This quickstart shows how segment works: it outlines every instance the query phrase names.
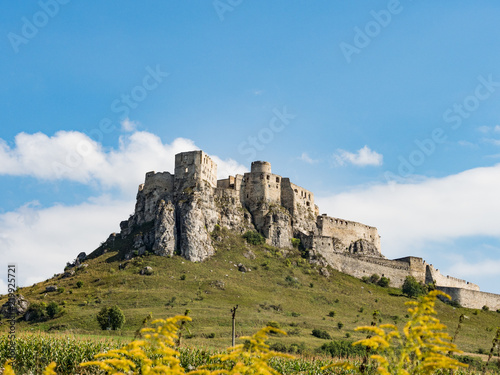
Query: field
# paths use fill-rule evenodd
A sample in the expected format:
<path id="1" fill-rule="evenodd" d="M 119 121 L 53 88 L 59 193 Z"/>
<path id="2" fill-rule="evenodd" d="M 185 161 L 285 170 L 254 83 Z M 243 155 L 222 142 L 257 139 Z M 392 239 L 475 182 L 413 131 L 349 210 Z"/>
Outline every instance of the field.
<path id="1" fill-rule="evenodd" d="M 326 331 L 331 339 L 353 341 L 363 338 L 366 334 L 354 331 L 355 326 L 370 325 L 377 310 L 376 323 L 395 323 L 401 328 L 407 316 L 406 297 L 397 289 L 367 284 L 347 275 L 329 269 L 330 277 L 321 276 L 319 268 L 306 261 L 299 250 L 284 252 L 274 248 L 250 245 L 240 236 L 223 231 L 217 235 L 217 254 L 203 263 L 192 263 L 178 256 L 168 258 L 151 255 L 135 258 L 126 262 L 116 259 L 121 248 L 100 248 L 95 258 L 85 261 L 89 266 L 79 268 L 73 277 L 64 278 L 60 275 L 41 283 L 18 290 L 32 303 L 45 303 L 56 302 L 62 310 L 53 319 L 43 318 L 36 322 L 18 321 L 17 334 L 43 331 L 53 335 L 93 335 L 131 340 L 147 315 L 151 313 L 156 318 L 185 314 L 187 309 L 192 320 L 182 338 L 182 346 L 216 352 L 231 345 L 231 308 L 237 305 L 236 318 L 236 336 L 250 335 L 268 324 L 274 325 L 289 333 L 283 337 L 271 337 L 270 345 L 308 358 L 321 355 L 317 350 L 329 340 L 312 336 L 312 330 Z M 460 315 L 467 315 L 456 340 L 458 347 L 467 353 L 488 353 L 500 321 L 500 314 L 496 312 L 458 308 L 438 301 L 438 318 L 447 325 L 449 334 L 454 335 Z M 125 313 L 126 323 L 121 331 L 100 331 L 95 315 L 103 307 L 117 304 Z M 153 275 L 140 275 L 139 271 L 147 265 L 153 268 Z M 58 291 L 46 292 L 45 287 L 56 284 Z M 242 263 L 247 272 L 240 272 L 237 266 Z M 7 324 L 1 324 L 0 329 L 6 332 Z M 7 299 L 4 295 L 0 300 L 2 305 Z"/>

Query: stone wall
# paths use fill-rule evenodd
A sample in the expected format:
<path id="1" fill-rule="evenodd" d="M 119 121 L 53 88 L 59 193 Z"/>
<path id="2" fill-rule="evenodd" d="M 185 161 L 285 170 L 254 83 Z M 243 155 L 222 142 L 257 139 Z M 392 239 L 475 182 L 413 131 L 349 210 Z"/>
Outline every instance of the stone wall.
<path id="1" fill-rule="evenodd" d="M 439 286 L 436 288 L 451 296 L 452 300 L 458 302 L 461 306 L 469 308 L 481 309 L 483 306 L 487 306 L 491 310 L 496 310 L 500 309 L 500 295 L 474 290 L 470 290 L 462 288 Z"/>
<path id="2" fill-rule="evenodd" d="M 425 282 L 429 283 L 434 282 L 439 286 L 448 287 L 453 287 L 479 291 L 480 289 L 478 285 L 469 282 L 465 280 L 460 279 L 447 275 L 442 275 L 439 270 L 434 268 L 432 264 L 426 264 L 426 278 Z"/>
<path id="3" fill-rule="evenodd" d="M 374 244 L 380 254 L 381 253 L 380 246 L 380 237 L 378 234 L 377 228 L 369 226 L 359 223 L 336 218 L 329 217 L 324 214 L 317 217 L 317 224 L 320 235 L 325 236 L 335 237 L 341 240 L 345 246 L 346 250 L 348 250 L 351 243 L 360 239 L 366 240 Z"/>
<path id="4" fill-rule="evenodd" d="M 373 274 L 386 277 L 390 279 L 390 286 L 397 287 L 401 287 L 405 279 L 410 274 L 410 267 L 409 263 L 398 261 L 389 260 L 382 258 L 355 256 L 349 254 L 329 252 L 323 253 L 319 250 L 318 252 L 327 262 L 331 267 L 339 271 L 358 278 L 365 276 L 369 277 Z"/>

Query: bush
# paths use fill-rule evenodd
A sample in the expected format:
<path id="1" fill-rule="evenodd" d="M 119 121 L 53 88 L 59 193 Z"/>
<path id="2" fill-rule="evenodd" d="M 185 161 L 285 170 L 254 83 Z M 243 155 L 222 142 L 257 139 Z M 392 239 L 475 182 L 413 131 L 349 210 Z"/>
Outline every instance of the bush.
<path id="1" fill-rule="evenodd" d="M 380 276 L 377 274 L 372 274 L 370 277 L 370 282 L 374 284 L 377 284 L 380 279 Z"/>
<path id="2" fill-rule="evenodd" d="M 265 238 L 259 233 L 255 231 L 247 231 L 243 236 L 248 243 L 254 245 L 261 245 L 265 243 Z"/>
<path id="3" fill-rule="evenodd" d="M 180 280 L 185 280 L 186 278 L 186 274 L 182 274 L 180 277 Z"/>
<path id="4" fill-rule="evenodd" d="M 272 327 L 278 329 L 280 329 L 281 328 L 279 323 L 275 321 L 269 321 L 268 323 L 267 321 L 267 326 Z"/>
<path id="5" fill-rule="evenodd" d="M 484 311 L 489 311 L 489 307 L 485 305 L 482 307 L 483 312 Z"/>
<path id="6" fill-rule="evenodd" d="M 300 239 L 296 238 L 292 238 L 291 241 L 292 246 L 295 248 L 299 248 L 300 242 L 301 242 Z"/>
<path id="7" fill-rule="evenodd" d="M 405 294 L 410 297 L 416 297 L 427 294 L 427 288 L 424 284 L 420 283 L 412 276 L 407 276 L 403 284 L 402 288 L 402 292 Z"/>
<path id="8" fill-rule="evenodd" d="M 76 284 L 77 288 L 81 288 L 84 284 L 83 281 L 79 280 Z"/>
<path id="9" fill-rule="evenodd" d="M 334 317 L 336 313 L 336 312 L 332 310 L 332 312 L 331 310 L 328 314 L 329 317 Z"/>
<path id="10" fill-rule="evenodd" d="M 27 320 L 32 321 L 40 321 L 44 319 L 45 317 L 46 310 L 45 309 L 46 307 L 44 303 L 32 303 L 26 313 L 26 316 L 29 317 Z"/>
<path id="11" fill-rule="evenodd" d="M 388 287 L 390 284 L 390 279 L 384 276 L 383 275 L 377 283 L 379 286 L 384 287 Z"/>
<path id="12" fill-rule="evenodd" d="M 343 323 L 339 321 L 337 324 L 339 330 L 343 328 L 344 324 Z"/>
<path id="13" fill-rule="evenodd" d="M 116 330 L 121 329 L 125 322 L 125 317 L 122 311 L 117 305 L 110 307 L 103 307 L 97 315 L 97 320 L 99 325 L 102 330 Z"/>
<path id="14" fill-rule="evenodd" d="M 350 358 L 361 357 L 366 355 L 366 348 L 360 345 L 353 346 L 351 341 L 343 340 L 339 340 L 337 341 L 333 341 L 324 344 L 320 347 L 318 351 L 332 356 L 338 358 Z"/>
<path id="15" fill-rule="evenodd" d="M 331 338 L 331 337 L 326 330 L 317 329 L 313 329 L 312 331 L 312 335 L 316 337 L 321 339 L 325 339 L 330 340 Z"/>
<path id="16" fill-rule="evenodd" d="M 51 319 L 61 311 L 60 307 L 59 306 L 56 302 L 53 301 L 49 303 L 46 309 L 47 313 L 47 314 Z"/>

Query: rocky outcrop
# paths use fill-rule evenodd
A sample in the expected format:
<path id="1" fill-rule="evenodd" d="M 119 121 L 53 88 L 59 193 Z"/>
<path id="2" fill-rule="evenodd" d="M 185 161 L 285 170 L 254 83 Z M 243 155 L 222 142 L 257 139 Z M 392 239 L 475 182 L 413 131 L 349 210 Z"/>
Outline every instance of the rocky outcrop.
<path id="1" fill-rule="evenodd" d="M 14 315 L 17 316 L 21 316 L 25 314 L 31 304 L 26 300 L 24 296 L 20 294 L 13 296 L 13 298 L 9 300 L 1 306 L 0 310 L 0 314 L 5 318 L 9 318 Z"/>
<path id="2" fill-rule="evenodd" d="M 159 204 L 155 221 L 155 229 L 154 227 L 155 237 L 153 247 L 153 251 L 156 255 L 163 256 L 171 256 L 175 254 L 176 246 L 176 232 L 177 232 L 175 207 L 170 200 L 166 204 L 164 200 L 161 200 Z"/>
<path id="3" fill-rule="evenodd" d="M 357 255 L 372 256 L 377 257 L 381 257 L 381 255 L 375 245 L 368 241 L 363 239 L 360 239 L 350 244 L 349 251 L 352 254 Z"/>
<path id="4" fill-rule="evenodd" d="M 291 248 L 291 238 L 293 238 L 293 231 L 291 223 L 291 215 L 287 210 L 280 206 L 272 205 L 267 213 L 264 217 L 264 224 L 262 230 L 262 232 L 270 245 L 281 248 Z"/>

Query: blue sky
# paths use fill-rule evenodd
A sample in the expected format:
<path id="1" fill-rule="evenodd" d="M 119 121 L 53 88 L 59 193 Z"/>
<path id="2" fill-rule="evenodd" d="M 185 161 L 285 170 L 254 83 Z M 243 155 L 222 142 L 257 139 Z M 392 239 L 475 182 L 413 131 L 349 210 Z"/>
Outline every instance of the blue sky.
<path id="1" fill-rule="evenodd" d="M 314 192 L 321 212 L 379 227 L 383 252 L 389 258 L 411 255 L 423 257 L 440 271 L 479 284 L 482 290 L 500 293 L 500 198 L 500 51 L 497 47 L 500 33 L 500 4 L 493 1 L 420 2 L 416 1 L 272 1 L 255 0 L 177 1 L 109 1 L 42 0 L 3 5 L 0 14 L 0 184 L 0 267 L 6 269 L 7 262 L 17 262 L 22 286 L 40 281 L 58 272 L 81 251 L 91 252 L 133 212 L 136 190 L 148 170 L 172 170 L 174 153 L 199 148 L 217 158 L 220 178 L 247 170 L 252 160 L 270 160 L 273 171 Z M 1 272 L 0 292 L 5 292 L 6 272 Z"/>

